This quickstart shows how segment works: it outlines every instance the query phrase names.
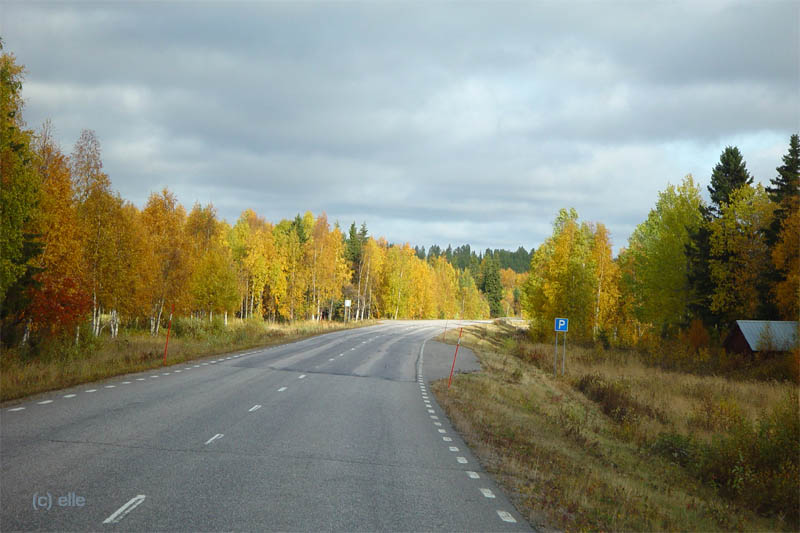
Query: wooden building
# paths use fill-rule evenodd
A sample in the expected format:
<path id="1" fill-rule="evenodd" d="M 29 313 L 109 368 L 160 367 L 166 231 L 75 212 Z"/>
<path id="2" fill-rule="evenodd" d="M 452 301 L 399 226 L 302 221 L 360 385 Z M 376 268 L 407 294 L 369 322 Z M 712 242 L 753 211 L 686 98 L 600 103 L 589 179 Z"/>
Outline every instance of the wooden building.
<path id="1" fill-rule="evenodd" d="M 778 352 L 790 351 L 798 347 L 798 329 L 800 322 L 796 321 L 772 321 L 750 320 L 737 320 L 723 343 L 724 348 L 729 352 L 740 353 L 751 355 L 759 351 Z"/>

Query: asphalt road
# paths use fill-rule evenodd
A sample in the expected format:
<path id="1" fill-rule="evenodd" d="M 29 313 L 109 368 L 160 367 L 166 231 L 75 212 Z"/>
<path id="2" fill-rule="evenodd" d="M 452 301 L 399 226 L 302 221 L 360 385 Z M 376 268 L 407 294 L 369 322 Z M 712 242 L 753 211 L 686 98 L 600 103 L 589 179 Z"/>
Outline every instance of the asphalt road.
<path id="1" fill-rule="evenodd" d="M 448 375 L 454 348 L 429 340 L 443 330 L 444 322 L 424 322 L 389 322 L 377 326 L 333 333 L 282 346 L 213 358 L 59 391 L 0 409 L 0 530 L 251 531 L 283 530 L 296 531 L 506 531 L 531 530 L 457 435 L 427 389 L 428 381 Z M 477 370 L 478 364 L 470 350 L 460 349 L 456 370 Z"/>

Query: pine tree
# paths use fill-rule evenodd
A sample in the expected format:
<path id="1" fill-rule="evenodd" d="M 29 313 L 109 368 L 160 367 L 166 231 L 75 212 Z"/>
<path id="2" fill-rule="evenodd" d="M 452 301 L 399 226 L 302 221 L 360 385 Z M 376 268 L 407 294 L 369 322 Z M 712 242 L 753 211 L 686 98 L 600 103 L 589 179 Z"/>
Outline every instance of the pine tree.
<path id="1" fill-rule="evenodd" d="M 500 275 L 498 263 L 490 254 L 485 255 L 481 265 L 481 272 L 482 276 L 481 280 L 480 287 L 486 296 L 489 303 L 491 316 L 496 317 L 502 316 L 503 312 L 502 300 L 503 298 L 503 288 Z"/>
<path id="2" fill-rule="evenodd" d="M 771 180 L 772 187 L 765 187 L 772 201 L 778 204 L 783 204 L 786 199 L 792 197 L 797 198 L 800 194 L 800 136 L 793 134 L 790 138 L 790 143 L 788 152 L 783 157 L 783 165 L 776 168 L 779 175 Z"/>
<path id="3" fill-rule="evenodd" d="M 712 204 L 711 208 L 713 213 L 718 216 L 721 210 L 723 204 L 728 203 L 729 198 L 733 191 L 746 184 L 751 184 L 753 179 L 746 168 L 746 164 L 738 148 L 734 146 L 727 146 L 721 155 L 719 163 L 713 168 L 711 179 L 711 185 L 708 186 Z"/>

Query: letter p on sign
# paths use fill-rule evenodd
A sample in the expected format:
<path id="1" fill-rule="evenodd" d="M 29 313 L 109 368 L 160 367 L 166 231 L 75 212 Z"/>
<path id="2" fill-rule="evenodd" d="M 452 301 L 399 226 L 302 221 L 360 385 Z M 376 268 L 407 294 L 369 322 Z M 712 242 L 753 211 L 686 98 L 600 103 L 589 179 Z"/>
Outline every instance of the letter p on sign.
<path id="1" fill-rule="evenodd" d="M 566 318 L 556 318 L 555 321 L 555 331 L 558 332 L 567 332 L 568 330 L 568 319 Z"/>

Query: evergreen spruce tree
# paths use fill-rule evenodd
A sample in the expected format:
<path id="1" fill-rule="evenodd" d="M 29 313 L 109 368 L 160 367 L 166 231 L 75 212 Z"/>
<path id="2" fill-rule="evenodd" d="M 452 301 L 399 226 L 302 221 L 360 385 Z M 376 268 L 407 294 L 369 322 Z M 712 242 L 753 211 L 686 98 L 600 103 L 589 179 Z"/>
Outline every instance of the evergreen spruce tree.
<path id="1" fill-rule="evenodd" d="M 490 306 L 490 312 L 492 317 L 500 317 L 503 313 L 502 305 L 503 291 L 499 270 L 499 263 L 488 253 L 481 262 L 480 269 L 482 274 L 479 288 L 483 291 L 486 296 Z"/>
<path id="2" fill-rule="evenodd" d="M 686 247 L 686 255 L 688 266 L 687 276 L 693 295 L 689 308 L 694 316 L 701 319 L 708 326 L 715 327 L 719 326 L 720 317 L 711 310 L 711 299 L 714 292 L 714 284 L 711 277 L 710 268 L 711 252 L 709 223 L 720 215 L 722 204 L 727 203 L 732 192 L 743 185 L 752 183 L 753 179 L 747 170 L 742 155 L 737 147 L 728 146 L 723 151 L 718 162 L 712 171 L 711 183 L 708 187 L 712 205 L 699 207 L 704 221 L 699 229 L 691 234 L 691 240 Z"/>
<path id="3" fill-rule="evenodd" d="M 734 146 L 727 146 L 721 155 L 719 162 L 712 171 L 711 183 L 708 187 L 712 203 L 711 208 L 712 212 L 715 217 L 719 215 L 722 203 L 727 203 L 731 193 L 736 189 L 746 184 L 751 184 L 753 179 L 746 168 L 746 164 L 738 148 Z"/>

